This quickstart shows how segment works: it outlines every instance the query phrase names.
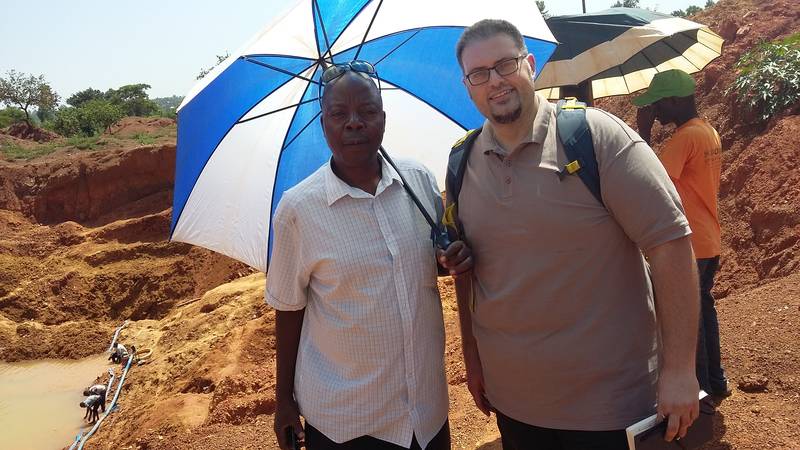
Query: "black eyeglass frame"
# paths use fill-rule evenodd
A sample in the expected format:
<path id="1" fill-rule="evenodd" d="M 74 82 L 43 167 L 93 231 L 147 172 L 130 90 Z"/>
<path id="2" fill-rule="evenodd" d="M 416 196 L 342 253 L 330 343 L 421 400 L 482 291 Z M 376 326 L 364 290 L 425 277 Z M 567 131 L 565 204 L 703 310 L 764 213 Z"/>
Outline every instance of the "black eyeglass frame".
<path id="1" fill-rule="evenodd" d="M 526 53 L 516 57 L 512 57 L 504 59 L 498 62 L 493 66 L 486 68 L 477 69 L 465 75 L 463 79 L 469 82 L 470 85 L 477 86 L 487 83 L 491 78 L 491 71 L 494 70 L 500 77 L 506 77 L 514 73 L 519 70 L 521 61 L 530 54 Z M 497 68 L 511 61 L 515 62 L 513 69 L 503 73 Z M 476 82 L 473 81 L 472 77 L 478 74 L 486 74 L 486 81 Z"/>

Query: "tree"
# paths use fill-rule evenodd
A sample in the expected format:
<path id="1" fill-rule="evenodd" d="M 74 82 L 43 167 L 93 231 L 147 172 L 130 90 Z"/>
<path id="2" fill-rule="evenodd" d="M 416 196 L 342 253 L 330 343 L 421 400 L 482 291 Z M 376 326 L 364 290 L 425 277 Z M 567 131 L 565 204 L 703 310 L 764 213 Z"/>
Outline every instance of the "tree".
<path id="1" fill-rule="evenodd" d="M 685 13 L 687 17 L 698 13 L 704 9 L 700 7 L 695 5 L 690 5 L 692 6 L 688 6 L 685 10 Z"/>
<path id="2" fill-rule="evenodd" d="M 544 0 L 536 0 L 535 2 L 540 12 L 544 18 L 546 18 L 550 17 L 550 13 L 547 11 Z"/>
<path id="3" fill-rule="evenodd" d="M 17 106 L 24 112 L 25 116 L 24 120 L 28 127 L 32 127 L 31 122 L 31 108 L 36 107 L 43 110 L 54 109 L 59 101 L 59 97 L 45 80 L 43 75 L 37 77 L 10 70 L 7 74 L 7 78 L 0 78 L 0 102 L 10 106 Z"/>
<path id="4" fill-rule="evenodd" d="M 92 100 L 97 99 L 104 99 L 104 94 L 100 90 L 89 88 L 82 91 L 77 92 L 68 98 L 67 97 L 66 103 L 70 105 L 75 107 L 79 107 L 85 103 Z"/>
<path id="5" fill-rule="evenodd" d="M 107 131 L 113 124 L 126 115 L 120 107 L 106 100 L 96 99 L 85 103 L 80 109 L 81 118 L 91 129 L 91 134 L 96 134 L 103 131 Z"/>
<path id="6" fill-rule="evenodd" d="M 216 55 L 217 61 L 214 65 L 207 69 L 202 69 L 196 79 L 199 80 L 205 77 L 213 69 L 224 61 L 229 57 L 229 54 L 226 50 L 225 55 Z M 540 12 L 542 9 L 544 3 L 542 0 L 542 6 L 540 6 Z M 537 1 L 537 6 L 539 6 L 539 1 Z"/>
<path id="7" fill-rule="evenodd" d="M 707 0 L 705 6 L 705 8 L 708 8 L 714 6 L 715 4 L 714 0 Z"/>
<path id="8" fill-rule="evenodd" d="M 611 7 L 619 7 L 634 8 L 638 8 L 639 6 L 639 0 L 623 0 L 622 2 L 618 1 Z"/>
<path id="9" fill-rule="evenodd" d="M 680 10 L 676 10 L 671 13 L 672 16 L 684 18 L 686 17 L 686 13 L 682 10 L 678 9 Z"/>
<path id="10" fill-rule="evenodd" d="M 150 115 L 158 111 L 158 106 L 149 97 L 144 91 L 151 88 L 151 85 L 141 83 L 122 86 L 118 89 L 110 89 L 104 94 L 105 99 L 120 107 L 125 115 L 134 116 L 145 116 Z"/>
<path id="11" fill-rule="evenodd" d="M 174 118 L 176 117 L 176 110 L 183 100 L 184 97 L 180 96 L 172 96 L 168 97 L 155 98 L 151 100 L 159 106 L 161 115 L 165 117 Z"/>

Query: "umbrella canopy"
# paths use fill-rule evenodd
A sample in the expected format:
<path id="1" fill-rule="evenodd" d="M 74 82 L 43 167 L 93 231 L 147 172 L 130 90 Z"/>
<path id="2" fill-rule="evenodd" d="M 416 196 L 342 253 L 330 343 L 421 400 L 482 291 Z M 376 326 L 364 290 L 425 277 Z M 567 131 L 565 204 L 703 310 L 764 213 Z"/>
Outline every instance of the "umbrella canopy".
<path id="1" fill-rule="evenodd" d="M 681 18 L 637 8 L 612 8 L 594 13 L 550 17 L 546 22 L 560 44 L 536 81 L 536 88 L 549 98 L 560 98 L 559 86 L 590 84 L 592 97 L 597 98 L 631 93 L 647 87 L 655 73 L 671 69 L 680 69 L 688 73 L 696 73 L 721 54 L 723 39 L 704 25 Z"/>
<path id="2" fill-rule="evenodd" d="M 415 158 L 428 166 L 442 185 L 450 146 L 468 129 L 480 126 L 483 120 L 461 84 L 462 73 L 455 56 L 455 45 L 464 28 L 486 17 L 506 19 L 518 26 L 537 62 L 537 74 L 557 46 L 534 2 L 527 0 L 506 0 L 494 2 L 407 0 L 303 0 L 267 27 L 194 86 L 178 109 L 178 138 L 171 239 L 203 246 L 266 271 L 271 243 L 271 218 L 284 192 L 315 171 L 331 157 L 320 125 L 319 80 L 323 66 L 359 59 L 371 62 L 378 71 L 387 118 L 384 146 L 392 155 Z"/>

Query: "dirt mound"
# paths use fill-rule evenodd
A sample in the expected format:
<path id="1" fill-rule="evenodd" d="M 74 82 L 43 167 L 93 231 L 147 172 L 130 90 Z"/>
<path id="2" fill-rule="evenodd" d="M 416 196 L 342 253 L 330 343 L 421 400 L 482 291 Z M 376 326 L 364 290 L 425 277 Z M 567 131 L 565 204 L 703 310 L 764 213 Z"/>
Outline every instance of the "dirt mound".
<path id="1" fill-rule="evenodd" d="M 42 223 L 56 223 L 68 221 L 90 224 L 122 207 L 129 207 L 120 216 L 127 217 L 158 212 L 170 207 L 175 165 L 175 144 L 155 146 L 141 146 L 136 148 L 102 152 L 68 154 L 58 158 L 48 158 L 23 164 L 0 163 L 0 209 L 18 211 Z M 107 220 L 120 218 L 112 214 Z M 129 209 L 136 202 L 135 210 Z"/>
<path id="2" fill-rule="evenodd" d="M 176 121 L 174 119 L 159 117 L 125 117 L 111 126 L 106 135 L 124 137 L 131 137 L 142 134 L 153 134 L 162 129 L 175 125 Z"/>
<path id="3" fill-rule="evenodd" d="M 11 125 L 4 130 L 3 133 L 10 136 L 20 139 L 39 142 L 47 142 L 61 137 L 57 133 L 37 127 L 31 126 L 24 122 L 18 122 Z"/>

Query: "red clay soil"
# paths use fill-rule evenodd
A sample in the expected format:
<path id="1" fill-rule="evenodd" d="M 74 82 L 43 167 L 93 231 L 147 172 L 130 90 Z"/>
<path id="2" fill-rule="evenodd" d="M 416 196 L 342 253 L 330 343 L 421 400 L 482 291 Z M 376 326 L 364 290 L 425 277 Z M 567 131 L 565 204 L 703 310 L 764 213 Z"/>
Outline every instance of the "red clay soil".
<path id="1" fill-rule="evenodd" d="M 263 304 L 264 277 L 240 263 L 199 248 L 168 241 L 175 143 L 144 146 L 115 144 L 97 151 L 77 153 L 62 151 L 25 163 L 0 162 L 0 361 L 60 357 L 76 358 L 104 351 L 115 327 L 125 319 L 133 320 L 120 336 L 123 343 L 154 351 L 148 363 L 132 368 L 118 407 L 88 446 L 97 449 L 276 449 L 271 430 L 274 408 L 274 312 Z M 720 404 L 715 424 L 715 439 L 705 449 L 800 449 L 800 184 L 800 147 L 794 139 L 800 135 L 800 118 L 795 111 L 758 126 L 732 106 L 732 99 L 723 94 L 734 78 L 732 67 L 738 56 L 760 38 L 772 39 L 800 31 L 800 10 L 795 1 L 781 0 L 766 2 L 724 0 L 695 17 L 728 39 L 723 56 L 697 75 L 700 111 L 718 129 L 724 141 L 722 190 L 720 207 L 723 229 L 723 255 L 717 290 L 724 362 L 735 393 Z M 473 405 L 465 382 L 452 281 L 440 278 L 447 338 L 446 370 L 450 391 L 453 449 L 500 449 L 495 422 L 482 416 Z M 168 119 L 125 119 L 110 131 L 109 143 L 123 135 L 164 135 L 173 124 Z M 601 100 L 599 105 L 635 124 L 634 111 L 627 97 Z M 655 141 L 661 143 L 671 130 L 655 128 Z"/>
<path id="2" fill-rule="evenodd" d="M 57 133 L 33 126 L 23 122 L 18 122 L 7 127 L 3 132 L 5 134 L 20 139 L 41 142 L 51 141 L 60 137 Z"/>

